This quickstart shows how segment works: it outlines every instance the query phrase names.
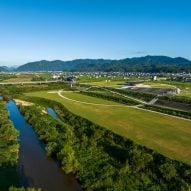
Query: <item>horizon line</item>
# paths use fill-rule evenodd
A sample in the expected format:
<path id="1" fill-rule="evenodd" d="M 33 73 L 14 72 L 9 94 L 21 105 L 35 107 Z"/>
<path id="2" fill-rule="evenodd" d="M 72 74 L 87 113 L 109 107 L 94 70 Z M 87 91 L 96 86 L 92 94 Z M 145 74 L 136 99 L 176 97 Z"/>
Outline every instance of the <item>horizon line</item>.
<path id="1" fill-rule="evenodd" d="M 1 65 L 0 63 L 0 67 L 17 67 L 30 63 L 44 61 L 52 62 L 55 61 L 61 61 L 66 62 L 78 60 L 116 60 L 116 61 L 128 59 L 139 58 L 150 57 L 148 56 L 153 57 L 168 57 L 174 59 L 178 58 L 182 58 L 187 60 L 191 62 L 191 59 L 185 58 L 186 57 L 176 56 L 177 57 L 172 56 L 160 55 L 156 55 L 146 54 L 148 55 L 140 56 L 136 56 L 121 58 L 112 58 L 114 59 L 110 58 L 83 58 L 67 59 L 68 60 L 56 59 L 42 59 L 30 61 L 24 62 L 26 63 L 21 64 L 5 65 L 7 64 Z"/>

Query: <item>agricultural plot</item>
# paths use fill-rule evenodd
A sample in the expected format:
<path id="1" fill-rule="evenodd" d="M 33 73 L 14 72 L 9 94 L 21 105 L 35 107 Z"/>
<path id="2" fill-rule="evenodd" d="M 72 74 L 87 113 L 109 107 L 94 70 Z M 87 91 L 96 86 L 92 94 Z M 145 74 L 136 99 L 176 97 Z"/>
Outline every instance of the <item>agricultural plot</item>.
<path id="1" fill-rule="evenodd" d="M 33 76 L 33 74 L 21 74 L 19 75 L 15 75 L 14 77 L 4 80 L 4 82 L 27 82 L 32 80 Z"/>
<path id="2" fill-rule="evenodd" d="M 176 159 L 191 164 L 191 151 L 190 147 L 191 143 L 191 121 L 179 119 L 174 117 L 164 115 L 148 111 L 140 110 L 136 108 L 126 106 L 97 98 L 91 97 L 77 93 L 71 92 L 62 92 L 62 96 L 63 96 L 69 99 L 64 98 L 55 93 L 41 92 L 35 92 L 33 93 L 27 93 L 26 96 L 42 97 L 48 99 L 57 101 L 61 103 L 72 112 L 83 117 L 88 119 L 104 127 L 109 129 L 118 134 L 126 137 L 131 139 L 140 144 L 144 145 L 157 151 L 173 159 Z M 99 103 L 100 105 L 89 104 L 85 104 L 82 102 L 95 103 Z M 108 106 L 103 106 L 107 103 L 112 105 Z M 113 105 L 116 104 L 117 107 Z M 77 100 L 78 102 L 74 101 Z"/>
<path id="3" fill-rule="evenodd" d="M 142 87 L 143 88 L 135 88 L 131 91 L 136 91 L 140 92 L 153 94 L 158 95 L 165 95 L 169 93 L 173 94 L 172 93 L 172 89 L 162 88 L 152 88 L 154 87 L 150 88 L 146 88 Z"/>
<path id="4" fill-rule="evenodd" d="M 119 88 L 123 86 L 126 82 L 124 81 L 111 81 L 113 80 L 109 81 L 103 80 L 105 81 L 98 81 L 90 82 L 86 82 L 86 84 L 96 86 L 107 86 L 118 87 Z"/>
<path id="5" fill-rule="evenodd" d="M 191 83 L 189 82 L 181 82 L 171 81 L 161 80 L 163 81 L 149 82 L 145 82 L 145 84 L 152 86 L 150 87 L 162 88 L 166 89 L 171 88 L 178 88 L 182 91 L 180 91 L 180 96 L 183 96 L 191 98 Z"/>

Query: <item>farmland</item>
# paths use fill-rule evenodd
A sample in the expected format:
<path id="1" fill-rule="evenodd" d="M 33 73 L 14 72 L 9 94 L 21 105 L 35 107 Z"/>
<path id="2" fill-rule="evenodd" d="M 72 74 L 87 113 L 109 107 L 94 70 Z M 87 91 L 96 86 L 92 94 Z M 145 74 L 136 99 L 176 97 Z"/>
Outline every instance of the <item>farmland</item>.
<path id="1" fill-rule="evenodd" d="M 39 74 L 31 73 L 16 73 L 12 74 L 0 74 L 0 80 L 1 82 L 10 83 L 28 82 L 33 81 L 40 81 L 51 80 L 52 78 L 51 79 L 51 74 L 49 73 L 37 73 Z"/>
<path id="2" fill-rule="evenodd" d="M 76 100 L 84 102 L 92 103 L 109 104 L 113 105 L 117 103 L 87 96 L 74 92 L 62 92 L 62 95 L 70 99 L 65 99 L 61 97 L 55 93 L 50 93 L 43 91 L 45 92 L 37 92 L 24 94 L 28 96 L 41 97 L 60 102 L 72 112 L 83 117 L 88 119 L 104 127 L 109 129 L 118 134 L 126 137 L 131 139 L 140 144 L 144 145 L 157 151 L 171 158 L 186 162 L 187 163 L 191 163 L 191 152 L 190 148 L 191 142 L 191 130 L 190 132 L 191 122 L 189 121 L 183 120 L 161 114 L 146 111 L 137 109 L 132 107 L 124 107 L 123 105 L 117 104 L 119 106 L 101 106 L 103 105 L 96 106 L 92 104 L 87 104 L 71 101 Z"/>
<path id="3" fill-rule="evenodd" d="M 189 82 L 178 82 L 170 81 L 162 80 L 158 80 L 160 81 L 150 82 L 146 82 L 143 84 L 149 85 L 154 88 L 179 88 L 181 90 L 180 95 L 181 96 L 190 97 L 191 99 L 191 83 Z"/>

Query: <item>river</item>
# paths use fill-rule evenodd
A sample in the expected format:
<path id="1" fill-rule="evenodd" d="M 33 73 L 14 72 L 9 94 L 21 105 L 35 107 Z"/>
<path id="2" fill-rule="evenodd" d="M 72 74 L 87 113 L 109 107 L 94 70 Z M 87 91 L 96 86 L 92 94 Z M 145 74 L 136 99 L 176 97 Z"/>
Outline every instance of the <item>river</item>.
<path id="1" fill-rule="evenodd" d="M 45 149 L 43 144 L 39 140 L 37 135 L 34 131 L 32 127 L 29 125 L 21 114 L 16 105 L 15 102 L 10 100 L 7 104 L 7 108 L 9 112 L 10 118 L 13 123 L 15 127 L 20 133 L 19 138 L 20 147 L 19 154 L 18 173 L 20 178 L 20 182 L 22 186 L 28 187 L 42 188 L 43 191 L 80 191 L 82 190 L 80 186 L 76 180 L 73 175 L 67 175 L 61 170 L 56 162 L 52 159 L 47 157 Z"/>

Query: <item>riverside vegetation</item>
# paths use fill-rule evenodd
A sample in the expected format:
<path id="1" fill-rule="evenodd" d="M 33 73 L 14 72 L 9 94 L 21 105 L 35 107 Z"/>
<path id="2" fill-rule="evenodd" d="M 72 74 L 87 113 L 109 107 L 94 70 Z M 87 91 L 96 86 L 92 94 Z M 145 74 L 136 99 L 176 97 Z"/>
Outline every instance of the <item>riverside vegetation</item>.
<path id="1" fill-rule="evenodd" d="M 6 109 L 5 104 L 1 99 L 0 101 L 0 190 L 8 190 L 9 186 L 14 185 L 18 186 L 18 178 L 16 170 L 16 167 L 18 159 L 19 144 L 18 141 L 18 131 L 16 130 L 11 122 L 8 117 L 8 113 Z"/>
<path id="2" fill-rule="evenodd" d="M 88 120 L 74 114 L 69 111 L 61 104 L 57 102 L 41 98 L 31 98 L 37 105 L 21 107 L 20 110 L 27 120 L 33 127 L 39 136 L 39 137 L 46 145 L 47 154 L 55 158 L 59 161 L 62 168 L 66 173 L 74 173 L 78 178 L 85 189 L 89 191 L 126 191 L 124 190 L 133 191 L 139 190 L 152 191 L 167 191 L 171 190 L 176 191 L 189 191 L 191 188 L 191 166 L 168 158 L 148 148 L 136 144 L 130 140 L 117 135 L 112 132 L 97 125 Z M 42 112 L 43 108 L 42 105 L 45 107 L 51 107 L 56 111 L 61 120 L 57 120 L 50 116 Z"/>
<path id="3" fill-rule="evenodd" d="M 14 127 L 12 123 L 9 119 L 9 115 L 6 109 L 6 105 L 4 101 L 0 100 L 0 190 L 3 191 L 41 191 L 40 189 L 28 188 L 19 188 L 20 184 L 19 182 L 19 178 L 16 170 L 18 161 L 19 145 L 18 138 L 19 134 L 17 130 Z"/>

